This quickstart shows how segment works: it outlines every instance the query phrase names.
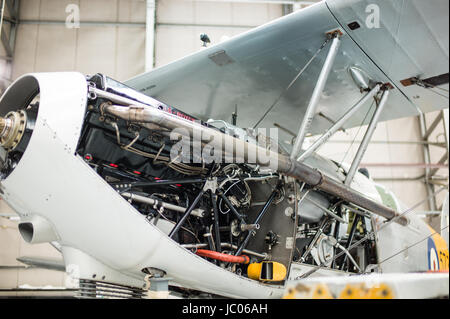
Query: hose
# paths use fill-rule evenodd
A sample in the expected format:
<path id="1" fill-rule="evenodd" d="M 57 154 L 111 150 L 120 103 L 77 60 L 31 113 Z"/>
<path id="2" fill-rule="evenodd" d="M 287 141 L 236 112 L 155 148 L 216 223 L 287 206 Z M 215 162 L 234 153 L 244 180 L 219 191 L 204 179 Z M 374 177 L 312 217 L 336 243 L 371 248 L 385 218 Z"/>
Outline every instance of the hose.
<path id="1" fill-rule="evenodd" d="M 236 256 L 225 254 L 226 253 L 221 253 L 214 251 L 202 249 L 198 249 L 196 253 L 196 254 L 200 256 L 214 259 L 226 262 L 235 263 L 239 263 L 248 264 L 250 260 L 248 256 L 244 255 Z"/>

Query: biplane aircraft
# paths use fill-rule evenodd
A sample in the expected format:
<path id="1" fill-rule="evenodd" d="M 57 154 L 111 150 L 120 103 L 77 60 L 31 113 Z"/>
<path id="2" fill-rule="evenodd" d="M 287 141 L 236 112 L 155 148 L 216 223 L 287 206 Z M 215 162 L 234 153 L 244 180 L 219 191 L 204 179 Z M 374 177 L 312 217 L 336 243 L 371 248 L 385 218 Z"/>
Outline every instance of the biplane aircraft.
<path id="1" fill-rule="evenodd" d="M 265 298 L 296 297 L 293 284 L 326 278 L 342 282 L 362 280 L 369 274 L 381 276 L 408 274 L 408 283 L 434 284 L 437 277 L 448 291 L 448 242 L 398 200 L 392 192 L 371 180 L 369 171 L 358 168 L 377 123 L 447 108 L 449 73 L 448 1 L 325 0 L 121 83 L 103 74 L 86 76 L 79 73 L 37 73 L 23 75 L 10 86 L 0 100 L 0 143 L 4 151 L 0 180 L 0 196 L 20 215 L 19 232 L 28 243 L 54 242 L 61 249 L 66 273 L 79 281 L 80 297 L 117 296 L 127 288 L 131 297 L 141 297 L 146 278 L 165 280 L 178 289 L 235 298 Z M 318 155 L 317 151 L 338 130 L 367 125 L 366 132 L 355 157 L 349 164 L 341 164 Z M 320 136 L 311 146 L 304 148 L 305 136 Z M 416 297 L 436 297 L 425 287 Z"/>

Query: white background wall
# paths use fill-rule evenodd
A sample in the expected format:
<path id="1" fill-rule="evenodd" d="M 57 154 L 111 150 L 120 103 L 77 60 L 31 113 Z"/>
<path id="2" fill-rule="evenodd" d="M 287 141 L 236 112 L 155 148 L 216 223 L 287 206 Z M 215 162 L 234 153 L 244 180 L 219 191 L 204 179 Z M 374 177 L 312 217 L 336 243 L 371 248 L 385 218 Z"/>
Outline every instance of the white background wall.
<path id="1" fill-rule="evenodd" d="M 145 71 L 145 21 L 146 5 L 144 0 L 21 0 L 20 19 L 26 21 L 19 26 L 12 69 L 9 75 L 13 80 L 23 74 L 31 72 L 78 71 L 86 74 L 103 73 L 122 81 Z M 283 11 L 281 5 L 267 4 L 197 2 L 193 0 L 158 0 L 156 14 L 157 23 L 155 38 L 155 66 L 158 67 L 201 49 L 200 33 L 207 33 L 213 43 L 240 33 L 281 16 Z M 22 265 L 15 260 L 20 256 L 31 256 L 59 257 L 59 253 L 49 245 L 28 245 L 21 238 L 17 230 L 17 223 L 0 217 L 0 265 Z M 15 288 L 25 284 L 37 286 L 49 285 L 64 286 L 64 273 L 38 269 L 0 269 L 0 288 Z M 421 145 L 371 144 L 363 160 L 366 163 L 418 163 L 424 161 Z M 396 141 L 416 141 L 420 138 L 418 121 L 414 117 L 378 124 L 373 140 Z M 412 182 L 382 182 L 398 195 L 400 199 L 408 205 L 413 205 L 426 197 L 424 183 Z M 67 16 L 65 9 L 68 4 L 79 5 L 81 21 L 131 23 L 135 25 L 96 25 L 82 26 L 78 29 L 67 29 L 64 24 L 37 24 L 36 21 L 65 21 Z M 327 143 L 319 152 L 340 162 L 344 157 L 348 163 L 358 148 L 356 144 L 349 148 L 350 143 Z M 374 178 L 413 177 L 423 174 L 423 169 L 374 168 L 369 170 Z M 361 140 L 364 133 L 364 128 L 338 133 L 332 140 L 344 141 Z M 6 213 L 11 210 L 0 200 L 0 213 Z M 432 156 L 435 161 L 441 156 L 437 151 Z M 417 209 L 428 210 L 426 202 Z M 0 70 L 5 71 L 0 62 Z"/>
<path id="2" fill-rule="evenodd" d="M 29 72 L 79 71 L 86 74 L 103 73 L 122 81 L 144 71 L 145 26 L 84 26 L 80 28 L 69 29 L 63 24 L 58 25 L 34 24 L 21 23 L 19 27 L 17 36 L 16 49 L 13 66 L 13 78 Z M 81 21 L 99 22 L 100 21 L 125 23 L 130 22 L 136 22 L 145 23 L 145 2 L 136 0 L 21 0 L 20 20 L 66 21 L 68 14 L 65 10 L 68 4 L 75 4 L 79 6 Z"/>

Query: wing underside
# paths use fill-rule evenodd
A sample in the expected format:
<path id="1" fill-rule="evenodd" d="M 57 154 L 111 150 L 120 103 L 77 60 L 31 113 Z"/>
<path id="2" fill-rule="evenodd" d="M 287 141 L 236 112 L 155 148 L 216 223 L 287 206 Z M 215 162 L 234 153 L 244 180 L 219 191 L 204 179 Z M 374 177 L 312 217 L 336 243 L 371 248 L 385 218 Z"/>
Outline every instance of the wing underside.
<path id="1" fill-rule="evenodd" d="M 386 120 L 417 115 L 421 111 L 426 112 L 448 107 L 448 97 L 437 94 L 434 90 L 412 85 L 406 86 L 400 81 L 414 77 L 426 78 L 448 73 L 448 28 L 439 27 L 444 23 L 448 24 L 448 0 L 438 0 L 426 9 L 419 1 L 377 1 L 353 0 L 333 0 L 326 2 L 321 2 L 193 54 L 174 62 L 129 80 L 126 84 L 146 94 L 204 120 L 211 118 L 229 121 L 234 110 L 238 109 L 238 125 L 242 127 L 253 127 L 305 65 L 324 42 L 326 31 L 340 29 L 345 33 L 321 98 L 317 113 L 312 123 L 310 133 L 317 134 L 325 131 L 363 96 L 349 73 L 349 68 L 354 67 L 362 70 L 371 80 L 379 82 L 390 82 L 394 87 L 380 120 Z M 274 127 L 275 122 L 293 132 L 298 130 L 328 50 L 329 44 L 318 55 L 294 84 L 264 118 L 259 127 Z M 368 104 L 361 109 L 345 124 L 344 128 L 359 126 L 368 122 L 375 106 Z M 366 21 L 372 13 L 367 6 L 374 3 L 378 6 L 380 22 L 378 27 L 369 28 Z M 347 24 L 357 21 L 360 27 L 352 31 Z M 448 83 L 440 87 L 448 90 Z M 286 133 L 280 131 L 280 138 Z"/>

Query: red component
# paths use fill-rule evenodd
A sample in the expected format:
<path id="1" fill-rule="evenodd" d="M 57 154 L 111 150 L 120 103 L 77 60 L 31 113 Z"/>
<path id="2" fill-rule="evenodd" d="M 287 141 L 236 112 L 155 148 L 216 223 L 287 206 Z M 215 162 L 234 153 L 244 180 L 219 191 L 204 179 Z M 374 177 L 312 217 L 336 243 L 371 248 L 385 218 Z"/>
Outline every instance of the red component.
<path id="1" fill-rule="evenodd" d="M 135 171 L 132 172 L 139 175 L 142 173 L 140 172 L 135 170 Z"/>
<path id="2" fill-rule="evenodd" d="M 111 167 L 118 168 L 118 165 L 116 164 L 111 163 L 109 164 Z"/>
<path id="3" fill-rule="evenodd" d="M 88 155 L 87 156 L 86 154 L 85 159 L 89 161 L 92 160 L 92 157 Z"/>
<path id="4" fill-rule="evenodd" d="M 230 255 L 209 250 L 199 249 L 198 249 L 196 253 L 197 255 L 223 261 L 225 262 L 238 263 L 248 264 L 250 260 L 248 256 L 244 255 L 236 256 Z"/>
<path id="5" fill-rule="evenodd" d="M 153 178 L 156 180 L 160 180 L 160 178 L 156 177 Z"/>
<path id="6" fill-rule="evenodd" d="M 175 186 L 179 187 L 183 186 L 180 184 L 175 184 Z"/>

